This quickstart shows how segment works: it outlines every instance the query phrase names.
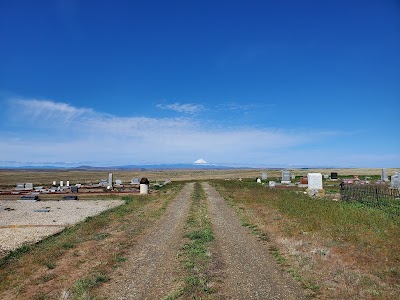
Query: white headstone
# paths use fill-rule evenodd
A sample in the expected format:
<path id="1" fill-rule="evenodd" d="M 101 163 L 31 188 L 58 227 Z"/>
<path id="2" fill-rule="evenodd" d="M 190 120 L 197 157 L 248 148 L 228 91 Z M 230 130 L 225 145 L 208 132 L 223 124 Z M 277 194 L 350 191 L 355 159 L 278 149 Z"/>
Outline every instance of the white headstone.
<path id="1" fill-rule="evenodd" d="M 276 186 L 276 182 L 274 181 L 269 181 L 269 187 L 275 187 Z"/>
<path id="2" fill-rule="evenodd" d="M 146 184 L 140 184 L 140 194 L 148 194 L 148 192 L 149 186 Z"/>
<path id="3" fill-rule="evenodd" d="M 56 181 L 53 181 L 53 184 L 51 185 L 56 186 Z"/>
<path id="4" fill-rule="evenodd" d="M 108 184 L 111 188 L 113 185 L 113 173 L 109 173 Z"/>
<path id="5" fill-rule="evenodd" d="M 329 175 L 327 174 L 325 174 L 323 175 L 324 179 L 329 179 Z"/>
<path id="6" fill-rule="evenodd" d="M 116 185 L 122 185 L 122 180 L 118 179 L 115 181 Z"/>
<path id="7" fill-rule="evenodd" d="M 25 183 L 25 190 L 33 190 L 33 183 Z"/>
<path id="8" fill-rule="evenodd" d="M 69 187 L 70 185 L 70 181 L 69 180 L 66 182 L 66 186 Z"/>
<path id="9" fill-rule="evenodd" d="M 258 182 L 256 183 L 261 183 L 261 179 L 259 178 L 258 177 L 256 181 Z"/>
<path id="10" fill-rule="evenodd" d="M 140 182 L 139 183 L 139 178 L 133 178 L 131 182 L 131 184 L 139 184 Z"/>
<path id="11" fill-rule="evenodd" d="M 323 189 L 322 180 L 322 174 L 320 173 L 308 173 L 307 178 L 308 176 L 308 189 Z"/>
<path id="12" fill-rule="evenodd" d="M 261 176 L 262 180 L 266 180 L 267 178 L 267 174 L 268 173 L 264 172 L 262 174 L 262 178 Z"/>
<path id="13" fill-rule="evenodd" d="M 63 187 L 64 183 L 63 185 L 63 181 L 60 181 L 60 187 Z"/>

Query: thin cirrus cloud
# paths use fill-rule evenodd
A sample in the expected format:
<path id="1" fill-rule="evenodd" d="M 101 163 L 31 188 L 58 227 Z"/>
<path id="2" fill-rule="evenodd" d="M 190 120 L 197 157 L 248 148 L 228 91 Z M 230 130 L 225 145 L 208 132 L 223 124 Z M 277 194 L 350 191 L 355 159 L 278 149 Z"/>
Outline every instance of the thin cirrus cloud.
<path id="1" fill-rule="evenodd" d="M 311 132 L 303 133 L 285 129 L 268 129 L 248 127 L 228 127 L 218 126 L 218 120 L 200 120 L 188 117 L 184 118 L 122 117 L 97 112 L 93 109 L 76 107 L 69 104 L 47 100 L 27 99 L 8 101 L 8 118 L 13 120 L 14 127 L 8 127 L 7 134 L 2 133 L 3 139 L 0 143 L 0 149 L 2 153 L 2 160 L 9 161 L 45 161 L 94 161 L 100 164 L 121 164 L 155 162 L 162 163 L 192 162 L 199 157 L 204 157 L 211 162 L 246 163 L 265 160 L 266 151 L 278 153 L 287 148 L 297 147 L 332 134 L 332 133 Z"/>
<path id="2" fill-rule="evenodd" d="M 177 112 L 189 114 L 193 114 L 198 113 L 204 110 L 204 106 L 203 105 L 195 104 L 187 104 L 174 103 L 170 104 L 158 104 L 155 106 L 161 109 L 175 111 Z"/>

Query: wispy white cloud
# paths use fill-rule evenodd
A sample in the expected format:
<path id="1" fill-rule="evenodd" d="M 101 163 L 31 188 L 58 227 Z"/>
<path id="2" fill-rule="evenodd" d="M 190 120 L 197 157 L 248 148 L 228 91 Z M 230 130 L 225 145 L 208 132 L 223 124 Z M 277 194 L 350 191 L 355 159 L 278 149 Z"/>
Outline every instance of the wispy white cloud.
<path id="1" fill-rule="evenodd" d="M 216 163 L 221 162 L 239 163 L 270 162 L 275 158 L 284 159 L 283 151 L 334 136 L 333 132 L 305 131 L 282 129 L 235 127 L 225 128 L 212 122 L 201 122 L 192 118 L 121 117 L 97 112 L 89 108 L 81 108 L 63 103 L 48 100 L 24 99 L 16 101 L 8 101 L 10 117 L 24 127 L 22 131 L 8 131 L 4 138 L 0 142 L 0 150 L 3 161 L 96 161 L 106 164 L 158 162 L 163 163 L 191 162 L 202 156 L 208 161 Z M 63 134 L 53 132 L 54 128 L 64 128 Z"/>
<path id="2" fill-rule="evenodd" d="M 161 109 L 177 111 L 177 112 L 189 114 L 199 113 L 200 111 L 204 110 L 204 106 L 199 104 L 187 104 L 174 103 L 170 104 L 158 104 L 155 106 Z"/>

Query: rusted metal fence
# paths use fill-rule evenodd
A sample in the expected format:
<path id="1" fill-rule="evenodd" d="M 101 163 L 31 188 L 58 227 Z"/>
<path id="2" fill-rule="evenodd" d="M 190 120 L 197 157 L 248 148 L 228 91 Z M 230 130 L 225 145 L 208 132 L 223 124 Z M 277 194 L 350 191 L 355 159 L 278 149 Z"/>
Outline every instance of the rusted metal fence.
<path id="1" fill-rule="evenodd" d="M 396 215 L 400 215 L 400 189 L 393 189 L 387 186 L 375 185 L 348 185 L 340 184 L 341 200 L 346 201 L 356 201 L 368 206 L 378 208 L 394 214 Z"/>

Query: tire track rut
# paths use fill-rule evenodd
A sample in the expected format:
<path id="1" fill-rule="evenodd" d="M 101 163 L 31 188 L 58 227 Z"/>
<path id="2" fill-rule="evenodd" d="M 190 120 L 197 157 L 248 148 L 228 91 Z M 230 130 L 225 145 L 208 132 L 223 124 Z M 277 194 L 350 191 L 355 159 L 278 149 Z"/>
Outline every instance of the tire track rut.
<path id="1" fill-rule="evenodd" d="M 304 299 L 304 291 L 289 275 L 283 272 L 263 245 L 242 226 L 234 210 L 229 206 L 215 189 L 207 183 L 202 183 L 207 196 L 207 201 L 209 208 L 209 212 L 217 245 L 223 262 L 225 276 L 223 292 L 227 299 Z"/>
<path id="2" fill-rule="evenodd" d="M 162 299 L 176 289 L 179 267 L 179 262 L 177 255 L 181 243 L 184 224 L 188 214 L 189 210 L 194 183 L 189 183 L 183 189 L 176 198 L 156 225 L 153 227 L 139 239 L 135 247 L 131 249 L 128 259 L 124 266 L 116 271 L 116 276 L 110 282 L 103 285 L 101 289 L 101 294 L 105 295 L 110 299 Z"/>

